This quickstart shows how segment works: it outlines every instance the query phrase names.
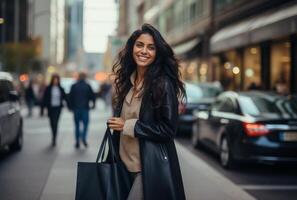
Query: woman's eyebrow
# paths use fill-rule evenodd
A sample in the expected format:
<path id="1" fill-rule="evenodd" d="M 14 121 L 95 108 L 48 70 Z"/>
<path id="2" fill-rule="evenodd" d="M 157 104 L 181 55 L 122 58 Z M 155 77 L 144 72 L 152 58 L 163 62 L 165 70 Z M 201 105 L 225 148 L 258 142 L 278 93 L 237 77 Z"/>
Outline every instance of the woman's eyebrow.
<path id="1" fill-rule="evenodd" d="M 138 40 L 135 42 L 138 43 L 144 44 L 144 43 Z"/>
<path id="2" fill-rule="evenodd" d="M 137 40 L 136 43 L 144 44 L 144 42 Z M 155 45 L 154 43 L 150 43 L 146 45 L 152 46 L 156 46 Z"/>

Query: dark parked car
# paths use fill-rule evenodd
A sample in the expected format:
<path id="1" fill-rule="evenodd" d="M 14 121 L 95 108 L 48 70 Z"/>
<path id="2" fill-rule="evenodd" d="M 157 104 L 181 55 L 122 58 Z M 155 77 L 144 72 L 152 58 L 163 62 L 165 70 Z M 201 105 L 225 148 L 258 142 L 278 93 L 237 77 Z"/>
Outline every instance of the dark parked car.
<path id="1" fill-rule="evenodd" d="M 272 162 L 283 161 L 288 162 L 297 161 L 297 101 L 292 97 L 286 97 L 271 93 L 251 91 L 252 92 L 225 92 L 221 94 L 211 106 L 208 111 L 198 111 L 194 113 L 197 119 L 193 127 L 192 143 L 197 147 L 202 144 L 220 155 L 220 161 L 222 166 L 227 168 L 235 165 L 237 161 L 267 161 Z"/>
<path id="2" fill-rule="evenodd" d="M 187 100 L 186 104 L 180 104 L 179 107 L 180 112 L 179 119 L 179 135 L 182 131 L 182 134 L 189 133 L 191 136 L 192 132 L 193 123 L 195 119 L 193 115 L 193 111 L 198 109 L 199 110 L 207 110 L 209 106 L 213 103 L 215 97 L 223 91 L 222 87 L 217 83 L 199 83 L 197 84 L 185 82 L 185 88 L 187 96 Z"/>
<path id="3" fill-rule="evenodd" d="M 14 88 L 12 81 L 12 76 L 8 73 L 4 72 L 0 72 L 0 148 L 7 146 L 9 146 L 11 150 L 21 150 L 23 143 L 23 121 L 20 112 L 20 106 L 18 94 Z"/>

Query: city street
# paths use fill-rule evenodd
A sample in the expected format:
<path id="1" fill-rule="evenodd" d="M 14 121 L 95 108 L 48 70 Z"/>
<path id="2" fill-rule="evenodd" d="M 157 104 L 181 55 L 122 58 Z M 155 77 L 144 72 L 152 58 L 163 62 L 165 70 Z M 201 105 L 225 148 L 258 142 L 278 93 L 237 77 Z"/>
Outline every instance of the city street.
<path id="1" fill-rule="evenodd" d="M 130 193 L 132 199 L 139 200 L 141 195 L 147 200 L 165 199 L 182 199 L 185 193 L 187 200 L 297 200 L 297 4 L 297 0 L 260 0 L 256 1 L 238 0 L 137 0 L 102 0 L 0 0 L 0 200 L 75 200 L 78 162 L 95 162 L 106 128 L 107 121 L 112 115 L 112 110 L 107 108 L 117 100 L 122 109 L 121 118 L 113 118 L 108 121 L 108 126 L 129 136 L 121 138 L 121 156 L 129 171 L 142 171 L 145 193 L 137 188 Z M 77 128 L 79 122 L 89 123 L 87 139 L 85 128 L 81 135 L 81 145 L 76 140 L 80 134 Z M 172 134 L 174 125 L 179 127 L 174 140 L 178 156 L 172 147 L 173 141 L 167 141 Z M 49 110 L 42 117 L 36 104 Z M 129 137 L 135 133 L 142 141 Z M 193 133 L 191 137 L 185 136 L 190 129 Z M 183 180 L 184 190 L 180 190 Z M 178 172 L 180 167 L 182 180 Z M 141 119 L 134 128 L 134 123 Z"/>
<path id="2" fill-rule="evenodd" d="M 99 100 L 97 110 L 91 112 L 91 119 L 89 135 L 89 142 L 90 144 L 88 149 L 82 148 L 77 151 L 74 147 L 73 128 L 72 115 L 65 108 L 61 118 L 58 145 L 56 148 L 50 147 L 50 132 L 47 117 L 39 118 L 37 109 L 33 118 L 25 118 L 24 136 L 24 147 L 22 151 L 18 153 L 9 153 L 3 150 L 0 155 L 0 200 L 32 200 L 36 199 L 47 200 L 58 199 L 69 200 L 74 199 L 76 179 L 76 163 L 79 161 L 94 161 L 105 129 L 105 122 L 110 113 L 103 108 L 103 104 Z M 206 150 L 196 150 L 192 148 L 188 139 L 184 138 L 179 138 L 176 143 L 179 155 L 186 193 L 187 199 L 191 200 L 204 199 L 270 199 L 294 199 L 297 194 L 297 174 L 294 166 L 283 167 L 279 166 L 261 165 L 252 165 L 242 166 L 238 169 L 234 171 L 228 171 L 221 168 L 218 163 L 216 157 Z M 22 115 L 26 115 L 25 110 Z"/>
<path id="3" fill-rule="evenodd" d="M 25 118 L 24 137 L 24 147 L 22 151 L 18 153 L 8 153 L 4 151 L 1 152 L 0 169 L 0 200 L 32 200 L 36 199 L 47 200 L 73 200 L 75 195 L 76 173 L 77 161 L 94 161 L 105 129 L 105 122 L 110 113 L 104 109 L 102 103 L 99 102 L 96 110 L 91 113 L 91 118 L 89 136 L 89 149 L 82 148 L 78 150 L 74 148 L 72 115 L 65 108 L 61 118 L 58 145 L 54 149 L 50 147 L 50 132 L 47 117 L 39 118 L 37 109 L 33 118 Z M 191 200 L 204 199 L 223 199 L 227 200 L 246 199 L 255 199 L 223 176 L 182 145 L 177 141 L 177 147 L 183 176 L 187 199 Z"/>

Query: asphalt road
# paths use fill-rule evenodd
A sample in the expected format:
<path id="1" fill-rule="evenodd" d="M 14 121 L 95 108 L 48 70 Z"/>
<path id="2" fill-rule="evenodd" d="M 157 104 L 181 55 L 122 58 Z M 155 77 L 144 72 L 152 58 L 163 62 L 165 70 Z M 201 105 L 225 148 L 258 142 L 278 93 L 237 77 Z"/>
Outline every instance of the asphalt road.
<path id="1" fill-rule="evenodd" d="M 189 138 L 178 138 L 177 140 L 186 148 L 214 169 L 219 173 L 224 176 L 230 180 L 235 184 L 256 198 L 262 200 L 293 200 L 297 199 L 297 165 L 281 165 L 263 164 L 247 163 L 239 165 L 237 169 L 231 170 L 227 170 L 221 167 L 219 163 L 218 156 L 212 152 L 205 148 L 197 149 L 193 148 Z"/>

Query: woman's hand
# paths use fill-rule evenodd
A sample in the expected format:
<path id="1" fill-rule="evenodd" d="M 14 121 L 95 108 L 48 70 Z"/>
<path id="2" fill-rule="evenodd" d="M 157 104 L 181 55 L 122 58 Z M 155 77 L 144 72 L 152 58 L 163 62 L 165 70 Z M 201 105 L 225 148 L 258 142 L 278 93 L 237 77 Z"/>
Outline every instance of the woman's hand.
<path id="1" fill-rule="evenodd" d="M 108 120 L 108 124 L 109 128 L 115 131 L 123 131 L 123 129 L 125 122 L 122 118 L 114 117 L 113 117 Z"/>

